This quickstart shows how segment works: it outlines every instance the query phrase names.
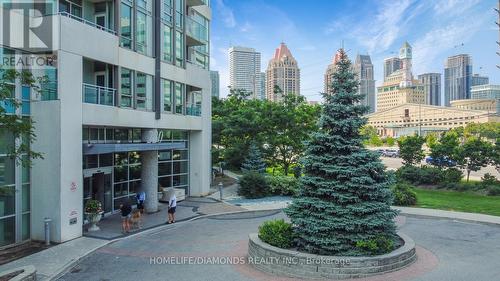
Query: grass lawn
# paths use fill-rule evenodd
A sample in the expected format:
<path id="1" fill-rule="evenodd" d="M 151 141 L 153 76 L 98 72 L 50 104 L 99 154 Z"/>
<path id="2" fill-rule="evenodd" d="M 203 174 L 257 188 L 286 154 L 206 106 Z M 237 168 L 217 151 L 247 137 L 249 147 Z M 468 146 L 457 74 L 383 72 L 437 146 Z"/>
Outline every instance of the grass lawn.
<path id="1" fill-rule="evenodd" d="M 436 190 L 420 189 L 416 189 L 418 203 L 416 207 L 438 209 L 453 211 L 457 211 L 473 213 L 477 213 L 500 216 L 500 196 L 487 196 L 466 192 Z"/>

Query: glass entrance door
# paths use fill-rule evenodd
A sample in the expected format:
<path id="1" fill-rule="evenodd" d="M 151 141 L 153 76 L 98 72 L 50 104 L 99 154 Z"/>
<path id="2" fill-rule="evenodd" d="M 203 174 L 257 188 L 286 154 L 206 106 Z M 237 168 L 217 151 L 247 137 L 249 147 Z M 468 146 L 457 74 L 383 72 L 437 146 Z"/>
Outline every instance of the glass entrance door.
<path id="1" fill-rule="evenodd" d="M 111 170 L 100 170 L 86 172 L 84 176 L 84 205 L 89 199 L 98 200 L 102 205 L 103 211 L 106 213 L 112 213 L 112 175 Z"/>

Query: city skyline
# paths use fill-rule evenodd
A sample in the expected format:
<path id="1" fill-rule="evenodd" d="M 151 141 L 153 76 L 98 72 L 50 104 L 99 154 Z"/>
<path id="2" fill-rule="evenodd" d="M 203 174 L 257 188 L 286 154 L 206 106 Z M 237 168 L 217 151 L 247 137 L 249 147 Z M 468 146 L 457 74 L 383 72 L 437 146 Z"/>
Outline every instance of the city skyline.
<path id="1" fill-rule="evenodd" d="M 320 1 L 314 6 L 315 12 L 307 13 L 308 6 L 303 7 L 298 3 L 285 3 L 280 0 L 269 2 L 256 0 L 248 1 L 214 0 L 212 4 L 216 15 L 212 28 L 211 68 L 221 72 L 221 98 L 227 95 L 228 76 L 227 49 L 233 45 L 242 45 L 254 48 L 262 54 L 262 70 L 271 57 L 275 47 L 281 41 L 285 42 L 293 52 L 301 68 L 301 93 L 309 100 L 322 100 L 319 92 L 323 91 L 323 75 L 332 57 L 343 42 L 351 60 L 354 61 L 357 54 L 370 55 L 374 68 L 376 85 L 380 86 L 383 81 L 383 59 L 395 56 L 400 45 L 405 41 L 411 42 L 414 49 L 414 75 L 431 72 L 444 74 L 444 64 L 448 56 L 464 53 L 471 55 L 474 63 L 474 73 L 490 77 L 490 84 L 500 84 L 496 66 L 496 41 L 498 37 L 498 30 L 495 22 L 497 15 L 493 9 L 497 5 L 497 1 L 449 1 L 436 4 L 432 1 L 402 1 L 395 3 L 388 1 L 366 1 L 361 5 L 347 1 L 336 3 L 334 9 L 330 2 Z M 364 13 L 372 16 L 356 20 L 357 16 Z"/>

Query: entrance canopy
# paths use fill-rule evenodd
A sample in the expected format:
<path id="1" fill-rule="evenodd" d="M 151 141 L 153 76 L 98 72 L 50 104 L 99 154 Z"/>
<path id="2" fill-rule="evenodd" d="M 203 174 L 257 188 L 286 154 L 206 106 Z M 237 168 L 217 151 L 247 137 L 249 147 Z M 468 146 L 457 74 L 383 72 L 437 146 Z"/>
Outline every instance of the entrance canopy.
<path id="1" fill-rule="evenodd" d="M 168 143 L 124 143 L 102 144 L 98 143 L 96 144 L 83 144 L 83 155 L 104 154 L 108 153 L 138 151 L 136 152 L 145 151 L 165 150 L 174 149 L 182 149 L 186 148 L 185 142 L 170 142 Z"/>

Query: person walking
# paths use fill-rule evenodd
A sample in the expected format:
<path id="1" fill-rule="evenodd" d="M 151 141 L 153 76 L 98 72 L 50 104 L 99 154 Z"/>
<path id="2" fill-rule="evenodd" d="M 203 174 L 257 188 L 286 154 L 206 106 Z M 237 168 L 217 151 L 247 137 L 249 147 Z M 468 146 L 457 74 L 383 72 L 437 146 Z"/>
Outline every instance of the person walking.
<path id="1" fill-rule="evenodd" d="M 130 220 L 131 216 L 132 208 L 127 199 L 125 202 L 120 205 L 121 216 L 122 220 L 122 233 L 129 233 L 130 231 Z"/>
<path id="2" fill-rule="evenodd" d="M 168 195 L 169 201 L 168 209 L 167 214 L 168 212 L 168 218 L 166 224 L 168 224 L 175 223 L 175 219 L 176 203 L 177 203 L 174 189 L 172 188 L 171 187 L 168 191 Z"/>
<path id="3" fill-rule="evenodd" d="M 146 195 L 144 191 L 140 191 L 136 196 L 137 204 L 137 208 L 140 212 L 142 215 L 144 212 L 144 204 Z"/>

